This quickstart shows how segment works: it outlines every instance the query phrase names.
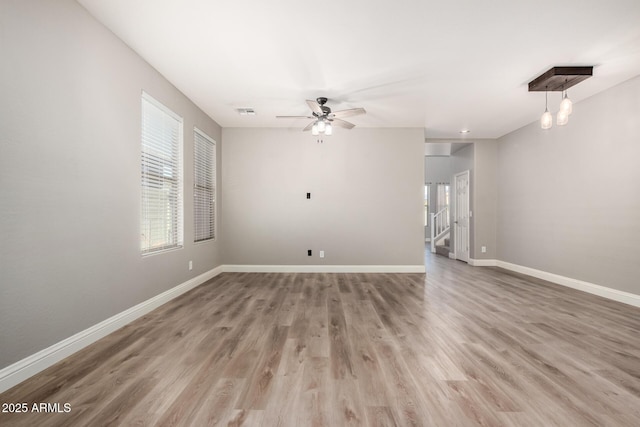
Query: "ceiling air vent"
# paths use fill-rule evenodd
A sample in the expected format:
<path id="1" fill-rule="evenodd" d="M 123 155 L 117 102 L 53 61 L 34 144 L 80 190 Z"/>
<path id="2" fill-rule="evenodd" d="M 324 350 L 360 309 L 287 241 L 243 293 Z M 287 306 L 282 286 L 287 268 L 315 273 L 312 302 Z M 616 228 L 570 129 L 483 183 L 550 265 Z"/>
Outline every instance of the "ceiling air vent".
<path id="1" fill-rule="evenodd" d="M 252 108 L 238 108 L 236 111 L 241 115 L 243 116 L 252 115 L 256 115 L 255 110 Z"/>

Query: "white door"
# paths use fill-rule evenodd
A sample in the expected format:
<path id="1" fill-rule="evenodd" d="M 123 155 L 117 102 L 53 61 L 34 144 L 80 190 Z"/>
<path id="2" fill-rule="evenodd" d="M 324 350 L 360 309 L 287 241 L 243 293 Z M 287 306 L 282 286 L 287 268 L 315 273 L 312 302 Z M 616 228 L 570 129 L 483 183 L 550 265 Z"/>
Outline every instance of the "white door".
<path id="1" fill-rule="evenodd" d="M 455 236 L 454 247 L 455 258 L 469 263 L 469 218 L 470 214 L 469 205 L 469 172 L 468 170 L 455 175 L 455 200 L 454 231 Z"/>

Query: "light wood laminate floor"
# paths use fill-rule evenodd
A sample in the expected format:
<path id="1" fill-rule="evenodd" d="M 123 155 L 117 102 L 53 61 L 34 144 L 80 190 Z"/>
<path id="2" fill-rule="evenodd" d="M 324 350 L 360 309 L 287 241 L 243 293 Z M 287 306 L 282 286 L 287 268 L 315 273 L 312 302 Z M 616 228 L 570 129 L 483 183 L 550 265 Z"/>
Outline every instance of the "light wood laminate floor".
<path id="1" fill-rule="evenodd" d="M 495 268 L 482 268 L 427 254 L 427 274 L 292 274 L 224 273 L 8 391 L 0 395 L 0 402 L 70 403 L 70 413 L 0 414 L 0 425 L 53 426 L 159 425 L 336 426 L 358 425 L 375 426 L 640 426 L 640 309 Z"/>

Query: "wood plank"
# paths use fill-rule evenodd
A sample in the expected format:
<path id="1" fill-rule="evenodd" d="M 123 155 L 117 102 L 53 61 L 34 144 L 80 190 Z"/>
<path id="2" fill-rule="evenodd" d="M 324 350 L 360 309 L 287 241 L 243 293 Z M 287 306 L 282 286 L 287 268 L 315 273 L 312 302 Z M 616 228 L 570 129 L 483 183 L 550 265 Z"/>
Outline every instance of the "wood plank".
<path id="1" fill-rule="evenodd" d="M 350 344 L 350 338 L 348 334 L 344 312 L 339 294 L 335 288 L 328 293 L 327 309 L 328 311 L 328 319 L 329 349 L 332 377 L 335 379 L 355 379 L 355 375 L 352 360 L 352 352 Z"/>

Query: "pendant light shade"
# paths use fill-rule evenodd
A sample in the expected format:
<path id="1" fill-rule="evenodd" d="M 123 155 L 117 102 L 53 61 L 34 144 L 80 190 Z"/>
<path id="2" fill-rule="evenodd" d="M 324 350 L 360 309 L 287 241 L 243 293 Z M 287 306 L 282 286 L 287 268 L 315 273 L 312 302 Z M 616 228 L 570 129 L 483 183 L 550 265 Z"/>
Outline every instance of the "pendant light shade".
<path id="1" fill-rule="evenodd" d="M 551 113 L 547 110 L 544 111 L 546 112 L 542 115 L 541 120 L 541 128 L 544 129 L 550 129 L 553 125 L 553 117 Z"/>
<path id="2" fill-rule="evenodd" d="M 329 123 L 328 122 L 325 126 L 325 135 L 329 135 L 328 136 L 332 135 L 332 125 Z"/>
<path id="3" fill-rule="evenodd" d="M 319 132 L 322 133 L 325 131 L 325 122 L 323 120 L 319 120 L 317 123 L 317 127 Z"/>
<path id="4" fill-rule="evenodd" d="M 544 129 L 549 129 L 552 127 L 553 123 L 553 118 L 552 114 L 548 111 L 547 103 L 548 99 L 548 94 L 549 93 L 545 92 L 545 111 L 542 116 L 541 119 L 541 128 Z"/>
<path id="5" fill-rule="evenodd" d="M 568 122 L 568 114 L 564 111 L 561 109 L 557 114 L 557 125 L 560 126 L 566 125 Z"/>
<path id="6" fill-rule="evenodd" d="M 314 124 L 311 129 L 312 135 L 316 136 L 319 135 L 318 125 L 316 124 Z"/>
<path id="7" fill-rule="evenodd" d="M 563 111 L 567 116 L 571 114 L 572 112 L 572 102 L 568 97 L 568 95 L 566 91 L 564 91 L 564 95 L 562 100 L 560 104 L 560 111 Z"/>

